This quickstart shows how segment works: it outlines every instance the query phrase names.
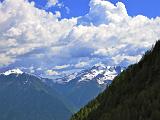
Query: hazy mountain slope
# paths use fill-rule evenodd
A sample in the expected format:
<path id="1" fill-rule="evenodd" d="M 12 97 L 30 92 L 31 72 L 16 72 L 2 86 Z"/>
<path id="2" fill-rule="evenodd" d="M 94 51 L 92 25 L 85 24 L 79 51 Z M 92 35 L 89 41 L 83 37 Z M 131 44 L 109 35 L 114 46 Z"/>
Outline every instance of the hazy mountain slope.
<path id="1" fill-rule="evenodd" d="M 111 84 L 107 90 L 106 90 L 95 99 L 88 104 L 88 105 L 83 108 L 70 119 L 73 120 L 160 120 L 160 41 L 158 41 L 153 49 L 147 52 L 146 53 L 139 63 L 130 66 L 118 76 L 114 79 L 112 84 Z"/>
<path id="2" fill-rule="evenodd" d="M 14 74 L 1 74 L 0 77 L 0 120 L 67 120 L 70 116 L 72 113 L 71 111 L 60 98 L 60 97 L 57 92 L 56 92 L 51 88 L 47 86 L 38 78 L 34 76 L 23 73 L 22 74 L 18 74 L 12 73 Z"/>

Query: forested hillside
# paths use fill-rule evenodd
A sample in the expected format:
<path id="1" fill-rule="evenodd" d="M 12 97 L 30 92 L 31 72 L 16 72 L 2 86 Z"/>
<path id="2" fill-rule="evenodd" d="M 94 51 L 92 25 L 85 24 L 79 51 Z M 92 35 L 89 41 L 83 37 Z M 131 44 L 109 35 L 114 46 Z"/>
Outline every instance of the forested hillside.
<path id="1" fill-rule="evenodd" d="M 160 41 L 157 41 L 157 42 L 153 48 L 145 53 L 145 54 L 139 62 L 135 64 L 130 66 L 114 79 L 112 84 L 102 93 L 95 99 L 79 111 L 79 112 L 72 116 L 71 120 L 160 120 Z"/>

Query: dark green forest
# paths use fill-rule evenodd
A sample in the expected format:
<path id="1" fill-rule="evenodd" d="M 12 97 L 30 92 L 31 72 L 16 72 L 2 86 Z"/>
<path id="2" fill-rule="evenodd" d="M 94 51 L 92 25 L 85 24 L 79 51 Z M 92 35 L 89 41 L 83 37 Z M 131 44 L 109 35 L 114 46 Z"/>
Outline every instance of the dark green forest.
<path id="1" fill-rule="evenodd" d="M 135 64 L 130 66 L 114 79 L 111 85 L 102 93 L 95 99 L 90 102 L 83 108 L 77 113 L 72 116 L 71 120 L 160 120 L 160 40 L 156 42 L 155 46 L 153 46 L 151 50 L 147 51 L 143 56 L 139 62 Z"/>

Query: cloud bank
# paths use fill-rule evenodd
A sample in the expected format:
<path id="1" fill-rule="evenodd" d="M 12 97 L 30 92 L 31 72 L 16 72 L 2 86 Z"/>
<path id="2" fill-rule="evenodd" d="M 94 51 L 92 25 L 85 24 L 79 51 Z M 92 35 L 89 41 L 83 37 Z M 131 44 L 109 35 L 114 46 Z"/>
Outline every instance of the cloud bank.
<path id="1" fill-rule="evenodd" d="M 46 70 L 48 69 L 47 73 L 51 75 L 56 74 L 56 71 L 52 71 L 51 69 L 58 68 L 58 69 L 70 66 L 73 68 L 81 68 L 101 62 L 106 64 L 115 65 L 119 64 L 123 65 L 127 65 L 138 61 L 143 53 L 149 48 L 151 47 L 154 42 L 160 38 L 160 16 L 154 19 L 150 19 L 144 16 L 140 15 L 132 17 L 128 15 L 124 3 L 119 2 L 115 5 L 107 1 L 99 0 L 91 0 L 90 5 L 90 11 L 85 16 L 81 16 L 76 18 L 68 19 L 60 19 L 60 12 L 57 11 L 55 14 L 41 10 L 35 7 L 33 2 L 31 3 L 25 0 L 6 0 L 0 4 L 0 57 L 1 55 L 0 63 L 0 67 L 13 64 L 17 65 L 28 66 L 39 66 Z M 54 0 L 48 2 L 52 5 L 55 5 L 58 1 Z"/>

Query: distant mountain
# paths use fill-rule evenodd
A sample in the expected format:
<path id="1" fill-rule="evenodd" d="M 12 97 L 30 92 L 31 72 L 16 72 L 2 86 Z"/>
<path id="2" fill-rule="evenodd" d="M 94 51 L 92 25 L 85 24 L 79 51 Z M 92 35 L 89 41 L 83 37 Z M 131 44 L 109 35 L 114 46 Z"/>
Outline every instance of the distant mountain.
<path id="1" fill-rule="evenodd" d="M 46 83 L 56 89 L 59 93 L 70 101 L 75 107 L 78 110 L 83 106 L 87 104 L 90 100 L 94 98 L 106 88 L 106 86 L 110 85 L 114 77 L 118 75 L 120 72 L 124 70 L 124 68 L 119 66 L 106 66 L 101 64 L 99 65 L 94 66 L 91 68 L 87 69 L 80 72 L 71 74 L 64 77 L 53 80 L 48 79 L 44 79 Z"/>
<path id="2" fill-rule="evenodd" d="M 147 52 L 146 53 L 138 63 L 130 66 L 114 79 L 111 85 L 104 92 L 100 94 L 93 100 L 87 105 L 79 111 L 79 112 L 72 116 L 71 120 L 160 120 L 160 41 L 158 41 L 155 46 L 154 48 Z"/>
<path id="3" fill-rule="evenodd" d="M 83 82 L 87 82 L 94 81 L 98 83 L 100 85 L 102 85 L 110 83 L 114 78 L 115 77 L 125 69 L 124 67 L 118 66 L 106 66 L 103 64 L 100 64 L 96 65 L 88 69 L 80 71 L 81 72 L 76 72 L 69 75 L 63 76 L 65 77 L 55 79 L 55 82 L 62 84 L 64 84 L 72 81 L 76 81 L 78 83 Z"/>
<path id="4" fill-rule="evenodd" d="M 92 67 L 88 69 L 73 73 L 60 78 L 54 79 L 43 78 L 26 73 L 17 68 L 18 69 L 13 69 L 5 71 L 0 74 L 0 106 L 2 106 L 0 109 L 0 115 L 3 114 L 0 118 L 0 120 L 7 120 L 11 118 L 17 120 L 21 119 L 26 120 L 67 120 L 73 113 L 73 112 L 77 111 L 82 107 L 87 104 L 90 100 L 96 97 L 97 95 L 105 90 L 106 86 L 110 85 L 114 77 L 118 75 L 125 68 L 118 66 L 107 66 L 100 64 Z"/>
<path id="5" fill-rule="evenodd" d="M 71 107 L 69 107 L 69 104 L 64 102 L 67 102 L 57 93 L 55 89 L 48 86 L 42 81 L 42 79 L 32 75 L 24 73 L 21 70 L 17 69 L 13 69 L 0 74 L 0 120 L 67 120 L 73 112 Z"/>

